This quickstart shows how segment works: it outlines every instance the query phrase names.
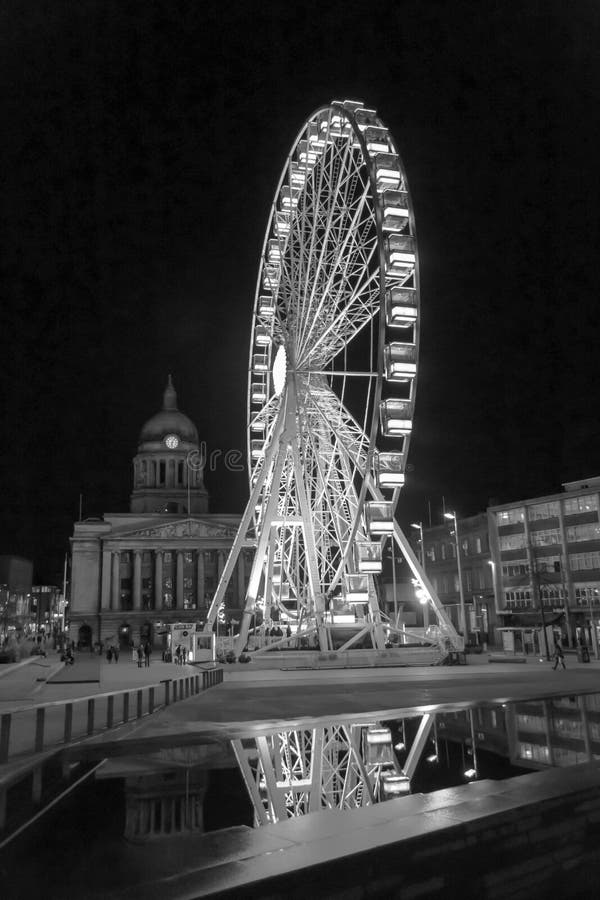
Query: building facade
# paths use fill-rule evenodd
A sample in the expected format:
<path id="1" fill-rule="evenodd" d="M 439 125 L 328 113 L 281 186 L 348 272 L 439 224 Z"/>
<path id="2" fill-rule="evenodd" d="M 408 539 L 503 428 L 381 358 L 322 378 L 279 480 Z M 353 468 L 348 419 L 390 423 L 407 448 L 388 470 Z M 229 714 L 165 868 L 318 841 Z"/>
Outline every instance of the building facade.
<path id="1" fill-rule="evenodd" d="M 239 523 L 239 516 L 208 513 L 208 493 L 203 482 L 203 465 L 196 428 L 189 418 L 177 409 L 177 398 L 170 376 L 161 410 L 143 425 L 133 466 L 133 487 L 129 513 L 117 513 L 76 523 L 71 541 L 72 558 L 69 637 L 83 646 L 91 646 L 96 641 L 118 643 L 123 647 L 146 641 L 161 649 L 167 627 L 176 622 L 204 622 Z M 250 549 L 241 555 L 226 595 L 221 618 L 224 624 L 241 614 L 251 565 Z"/>
<path id="2" fill-rule="evenodd" d="M 571 647 L 583 642 L 596 650 L 598 646 L 598 626 L 600 615 L 600 476 L 563 484 L 561 493 L 488 508 L 488 520 L 498 612 L 506 625 L 534 620 L 547 626 L 553 625 Z"/>
<path id="3" fill-rule="evenodd" d="M 13 555 L 0 555 L 0 639 L 6 640 L 10 633 L 21 635 L 27 632 L 29 628 L 31 615 L 31 601 L 33 570 L 33 565 L 32 561 L 22 557 Z"/>
<path id="4" fill-rule="evenodd" d="M 461 632 L 461 606 L 457 542 L 460 552 L 460 573 L 467 620 L 467 642 L 483 645 L 492 640 L 492 633 L 496 623 L 494 597 L 494 590 L 488 529 L 488 519 L 485 513 L 457 520 L 458 540 L 454 532 L 454 522 L 446 519 L 444 524 L 422 529 L 423 545 L 421 558 L 427 575 L 440 600 L 444 605 L 456 630 Z"/>

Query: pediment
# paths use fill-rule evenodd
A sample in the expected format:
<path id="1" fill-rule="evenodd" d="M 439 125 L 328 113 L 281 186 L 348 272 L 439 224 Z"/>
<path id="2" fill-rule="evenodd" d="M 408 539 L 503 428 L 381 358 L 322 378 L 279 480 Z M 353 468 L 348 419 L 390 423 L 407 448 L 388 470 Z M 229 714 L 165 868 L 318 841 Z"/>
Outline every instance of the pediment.
<path id="1" fill-rule="evenodd" d="M 147 528 L 132 530 L 120 534 L 119 537 L 164 539 L 218 537 L 235 537 L 236 531 L 222 524 L 210 523 L 193 519 L 187 519 L 182 521 L 158 524 Z"/>

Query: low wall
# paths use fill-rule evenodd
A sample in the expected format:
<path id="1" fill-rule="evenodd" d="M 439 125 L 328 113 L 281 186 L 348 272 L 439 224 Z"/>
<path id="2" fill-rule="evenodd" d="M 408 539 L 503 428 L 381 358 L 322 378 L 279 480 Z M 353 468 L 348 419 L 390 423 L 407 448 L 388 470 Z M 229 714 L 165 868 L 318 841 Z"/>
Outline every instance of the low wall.
<path id="1" fill-rule="evenodd" d="M 440 653 L 436 647 L 425 646 L 419 647 L 392 648 L 380 651 L 374 650 L 321 651 L 311 650 L 268 651 L 253 657 L 247 667 L 286 669 L 311 669 L 377 667 L 392 666 L 423 666 L 432 665 L 439 661 Z"/>
<path id="2" fill-rule="evenodd" d="M 245 898 L 311 900 L 338 898 L 401 898 L 496 900 L 557 897 L 586 899 L 598 895 L 597 870 L 600 833 L 600 763 L 569 768 L 548 770 L 500 782 L 484 781 L 426 795 L 415 795 L 357 810 L 316 813 L 253 830 L 238 828 L 205 835 L 196 846 L 196 860 L 210 856 L 210 861 L 153 883 L 163 900 L 179 898 Z M 116 891 L 113 898 L 133 898 L 143 885 Z"/>

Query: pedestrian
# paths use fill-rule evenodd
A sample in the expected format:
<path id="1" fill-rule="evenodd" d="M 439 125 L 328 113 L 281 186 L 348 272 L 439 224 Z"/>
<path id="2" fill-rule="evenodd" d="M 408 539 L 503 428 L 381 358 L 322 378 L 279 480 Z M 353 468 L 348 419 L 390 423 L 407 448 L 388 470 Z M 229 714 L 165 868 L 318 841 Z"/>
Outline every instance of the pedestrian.
<path id="1" fill-rule="evenodd" d="M 117 662 L 118 664 L 120 650 L 118 645 L 114 645 L 113 647 L 112 645 L 113 656 L 116 664 Z"/>
<path id="2" fill-rule="evenodd" d="M 566 669 L 563 650 L 559 642 L 555 639 L 554 650 L 554 663 L 553 670 L 556 670 L 559 664 L 562 665 L 562 669 Z"/>
<path id="3" fill-rule="evenodd" d="M 179 644 L 176 649 L 175 658 L 175 663 L 178 665 L 182 664 L 181 663 L 181 647 Z"/>
<path id="4" fill-rule="evenodd" d="M 137 648 L 137 664 L 140 669 L 142 666 L 142 662 L 144 654 L 144 652 L 141 643 L 140 644 Z"/>
<path id="5" fill-rule="evenodd" d="M 113 656 L 112 647 L 109 646 L 106 652 L 106 659 L 109 664 L 112 660 Z"/>
<path id="6" fill-rule="evenodd" d="M 149 667 L 150 663 L 150 658 L 151 650 L 150 643 L 148 642 L 147 641 L 144 647 L 145 667 Z"/>

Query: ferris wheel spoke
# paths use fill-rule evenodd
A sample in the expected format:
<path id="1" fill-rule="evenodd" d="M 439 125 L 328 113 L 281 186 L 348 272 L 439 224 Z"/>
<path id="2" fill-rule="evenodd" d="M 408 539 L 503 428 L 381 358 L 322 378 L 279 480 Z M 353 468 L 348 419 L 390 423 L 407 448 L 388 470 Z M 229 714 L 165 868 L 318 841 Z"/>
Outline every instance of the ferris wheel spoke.
<path id="1" fill-rule="evenodd" d="M 303 319 L 304 329 L 298 336 L 298 354 L 300 358 L 306 347 L 322 327 L 330 321 L 333 312 L 353 294 L 371 260 L 376 244 L 368 203 L 368 183 L 351 205 L 347 205 L 339 214 L 339 223 L 329 221 L 321 245 L 319 257 L 311 274 L 310 315 Z"/>
<path id="2" fill-rule="evenodd" d="M 335 316 L 311 346 L 308 352 L 301 359 L 302 365 L 324 367 L 332 363 L 344 348 L 348 347 L 366 325 L 370 323 L 380 310 L 380 293 L 378 281 L 378 272 L 372 272 L 356 287 L 348 298 L 346 306 L 340 307 Z"/>
<path id="3" fill-rule="evenodd" d="M 352 164 L 352 152 L 348 144 L 341 159 L 337 148 L 333 148 L 333 155 L 323 158 L 319 173 L 319 179 L 312 192 L 307 194 L 302 211 L 304 221 L 300 236 L 304 236 L 307 225 L 310 230 L 311 237 L 308 254 L 305 254 L 307 265 L 304 271 L 301 307 L 303 315 L 302 322 L 308 323 L 312 322 L 314 307 L 314 287 L 320 283 L 323 264 L 326 257 L 339 243 L 341 223 L 347 221 L 353 205 L 360 205 L 361 196 L 348 198 L 348 192 L 355 181 L 355 168 Z M 335 178 L 335 185 L 330 183 Z M 306 247 L 303 243 L 301 250 Z"/>

